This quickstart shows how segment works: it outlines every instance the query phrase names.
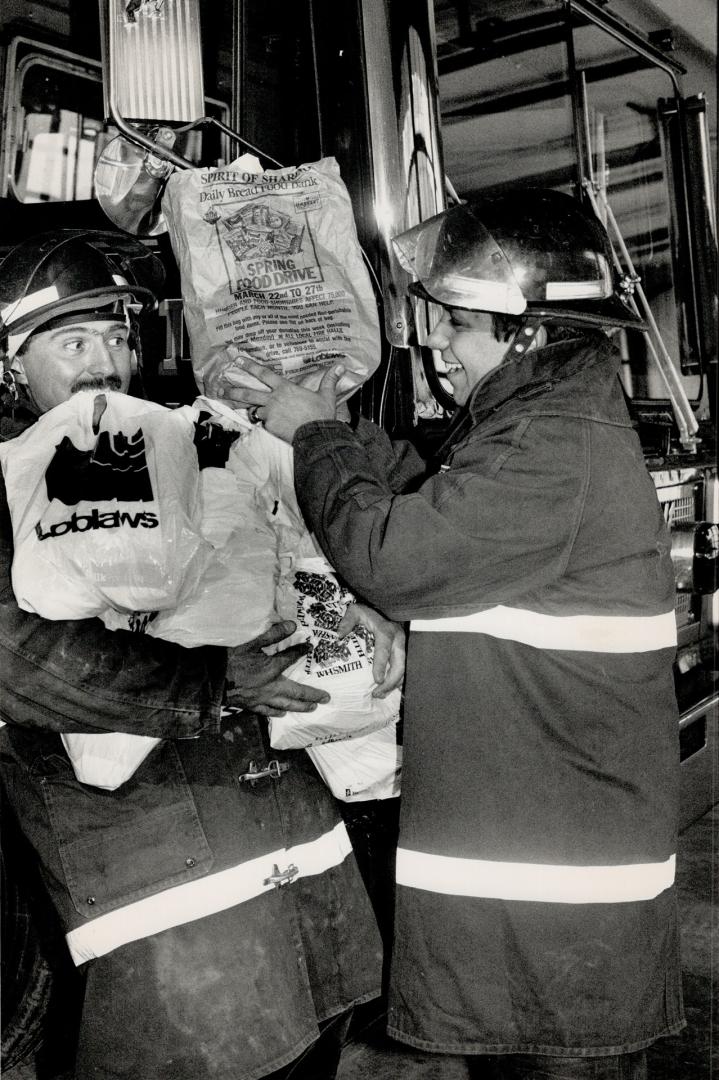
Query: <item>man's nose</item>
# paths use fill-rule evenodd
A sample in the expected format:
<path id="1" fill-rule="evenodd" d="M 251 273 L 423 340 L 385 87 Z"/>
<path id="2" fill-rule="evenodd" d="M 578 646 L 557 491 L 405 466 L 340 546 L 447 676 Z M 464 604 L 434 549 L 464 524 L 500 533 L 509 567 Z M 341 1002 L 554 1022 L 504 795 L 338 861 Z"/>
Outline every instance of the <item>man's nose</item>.
<path id="1" fill-rule="evenodd" d="M 427 344 L 431 349 L 444 350 L 448 345 L 450 340 L 451 330 L 448 316 L 444 316 L 427 337 Z"/>
<path id="2" fill-rule="evenodd" d="M 88 356 L 88 369 L 94 371 L 101 371 L 105 372 L 114 370 L 114 362 L 109 347 L 102 336 L 97 336 L 92 339 L 90 352 Z"/>

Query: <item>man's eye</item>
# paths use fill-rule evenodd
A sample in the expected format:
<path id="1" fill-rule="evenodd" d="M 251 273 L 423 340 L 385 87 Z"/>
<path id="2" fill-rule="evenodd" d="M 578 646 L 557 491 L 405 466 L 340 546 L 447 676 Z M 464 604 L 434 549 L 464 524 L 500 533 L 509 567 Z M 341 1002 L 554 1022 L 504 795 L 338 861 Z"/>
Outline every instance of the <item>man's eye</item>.
<path id="1" fill-rule="evenodd" d="M 108 339 L 107 344 L 112 348 L 119 348 L 128 345 L 128 336 L 125 334 L 117 334 L 119 335 L 114 335 Z"/>
<path id="2" fill-rule="evenodd" d="M 80 354 L 85 348 L 85 342 L 81 339 L 70 339 L 63 342 L 63 349 L 73 354 Z"/>

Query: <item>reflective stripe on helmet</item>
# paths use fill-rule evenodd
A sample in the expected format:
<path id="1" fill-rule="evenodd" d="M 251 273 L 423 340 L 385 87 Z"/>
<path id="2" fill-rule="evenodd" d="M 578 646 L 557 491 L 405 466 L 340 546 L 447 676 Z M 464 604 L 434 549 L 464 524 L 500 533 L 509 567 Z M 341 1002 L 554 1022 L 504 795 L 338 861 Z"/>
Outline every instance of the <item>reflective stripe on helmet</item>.
<path id="1" fill-rule="evenodd" d="M 392 238 L 399 263 L 417 279 L 411 290 L 443 306 L 485 311 L 508 315 L 541 314 L 544 321 L 584 325 L 645 327 L 639 315 L 625 305 L 615 277 L 613 252 L 605 229 L 593 212 L 569 195 L 550 189 L 521 188 L 483 196 L 448 209 Z"/>
<path id="2" fill-rule="evenodd" d="M 27 310 L 10 323 L 19 322 L 23 329 L 16 333 L 9 332 L 5 352 L 8 360 L 13 361 L 23 345 L 33 333 L 41 332 L 55 324 L 58 319 L 75 316 L 75 322 L 95 321 L 99 318 L 113 318 L 113 312 L 102 313 L 101 308 L 110 308 L 115 304 L 122 304 L 122 318 L 128 323 L 128 310 L 136 307 L 133 302 L 136 289 L 119 276 L 113 275 L 117 283 L 117 293 L 109 293 L 98 290 L 97 295 L 91 296 L 84 295 L 63 301 L 49 299 L 47 303 Z M 43 293 L 48 293 L 53 290 L 47 289 L 32 294 L 37 298 Z M 37 311 L 37 319 L 32 319 L 33 311 Z M 12 369 L 16 371 L 21 370 L 14 363 Z"/>
<path id="3" fill-rule="evenodd" d="M 11 331 L 13 323 L 20 321 L 26 315 L 57 303 L 61 300 L 61 296 L 56 286 L 49 286 L 25 295 L 14 301 L 0 310 L 0 320 L 6 330 Z M 131 287 L 126 278 L 112 273 L 112 279 L 116 285 L 126 287 L 131 291 Z"/>

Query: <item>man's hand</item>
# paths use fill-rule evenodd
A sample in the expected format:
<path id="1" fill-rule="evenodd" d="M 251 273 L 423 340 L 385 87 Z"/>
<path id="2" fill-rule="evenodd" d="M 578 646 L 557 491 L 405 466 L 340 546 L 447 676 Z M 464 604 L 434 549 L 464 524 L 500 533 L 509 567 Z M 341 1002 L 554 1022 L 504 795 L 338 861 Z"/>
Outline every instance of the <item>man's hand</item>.
<path id="1" fill-rule="evenodd" d="M 237 357 L 233 365 L 223 373 L 223 382 L 214 389 L 216 393 L 222 392 L 223 400 L 228 399 L 234 405 L 242 404 L 251 407 L 257 420 L 261 422 L 269 432 L 291 443 L 297 429 L 304 424 L 314 420 L 344 419 L 349 417 L 348 410 L 337 402 L 338 383 L 345 369 L 341 364 L 329 369 L 323 376 L 316 392 L 310 390 L 275 373 L 268 368 L 247 357 Z M 256 390 L 248 386 L 248 375 L 252 377 L 252 383 L 263 384 Z"/>
<path id="2" fill-rule="evenodd" d="M 289 620 L 275 624 L 268 630 L 251 641 L 229 650 L 227 678 L 230 684 L 227 702 L 266 716 L 281 716 L 287 711 L 309 712 L 330 699 L 328 693 L 293 681 L 282 674 L 289 666 L 306 654 L 308 647 L 304 644 L 294 645 L 280 653 L 269 655 L 263 651 L 266 647 L 277 644 L 292 634 L 297 625 Z"/>
<path id="3" fill-rule="evenodd" d="M 221 399 L 232 408 L 241 408 L 251 404 L 253 390 L 265 391 L 266 387 L 255 378 L 243 371 L 244 359 L 254 359 L 250 354 L 231 345 L 225 348 L 219 348 L 212 350 L 203 357 L 194 374 L 201 392 L 211 398 Z"/>
<path id="4" fill-rule="evenodd" d="M 373 675 L 376 686 L 372 693 L 372 697 L 383 698 L 402 684 L 405 667 L 405 633 L 402 626 L 385 618 L 374 609 L 363 604 L 352 603 L 336 628 L 339 638 L 344 638 L 360 626 L 372 636 L 374 645 L 373 666 Z"/>

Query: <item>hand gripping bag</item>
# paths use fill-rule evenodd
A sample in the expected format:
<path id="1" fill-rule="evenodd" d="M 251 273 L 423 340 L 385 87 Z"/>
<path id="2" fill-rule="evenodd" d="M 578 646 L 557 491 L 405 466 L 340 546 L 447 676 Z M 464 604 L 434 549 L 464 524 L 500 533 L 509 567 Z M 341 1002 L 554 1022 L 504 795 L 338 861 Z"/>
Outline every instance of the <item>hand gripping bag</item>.
<path id="1" fill-rule="evenodd" d="M 286 670 L 286 677 L 327 690 L 332 699 L 309 713 L 291 711 L 270 721 L 270 743 L 277 748 L 305 747 L 365 735 L 393 721 L 398 716 L 401 696 L 399 688 L 383 699 L 371 696 L 375 685 L 372 673 L 373 641 L 361 628 L 340 641 L 335 628 L 355 597 L 338 579 L 304 522 L 295 494 L 292 448 L 257 425 L 251 431 L 232 447 L 227 465 L 236 475 L 254 483 L 276 535 L 279 566 L 276 599 L 276 617 L 296 621 L 298 629 L 282 647 L 302 641 L 311 644 L 307 656 Z"/>
<path id="2" fill-rule="evenodd" d="M 285 675 L 295 681 L 326 690 L 330 695 L 330 701 L 307 713 L 289 711 L 282 716 L 270 718 L 270 742 L 277 748 L 307 747 L 365 735 L 386 725 L 398 717 L 401 691 L 396 690 L 382 699 L 371 695 L 375 685 L 372 673 L 373 637 L 361 626 L 341 640 L 337 633 L 337 625 L 354 598 L 340 583 L 323 557 L 293 559 L 281 569 L 277 605 L 281 617 L 295 619 L 299 629 L 290 641 L 305 640 L 311 645 L 307 655 L 286 670 Z"/>
<path id="3" fill-rule="evenodd" d="M 334 158 L 263 172 L 258 159 L 246 154 L 226 167 L 179 170 L 169 178 L 162 204 L 175 257 L 179 265 L 195 378 L 202 389 L 217 370 L 227 370 L 235 381 L 257 386 L 256 380 L 232 365 L 237 353 L 247 354 L 276 372 L 315 389 L 325 371 L 340 359 L 346 369 L 338 388 L 345 397 L 373 373 L 381 355 L 377 307 L 358 239 L 349 196 Z"/>

